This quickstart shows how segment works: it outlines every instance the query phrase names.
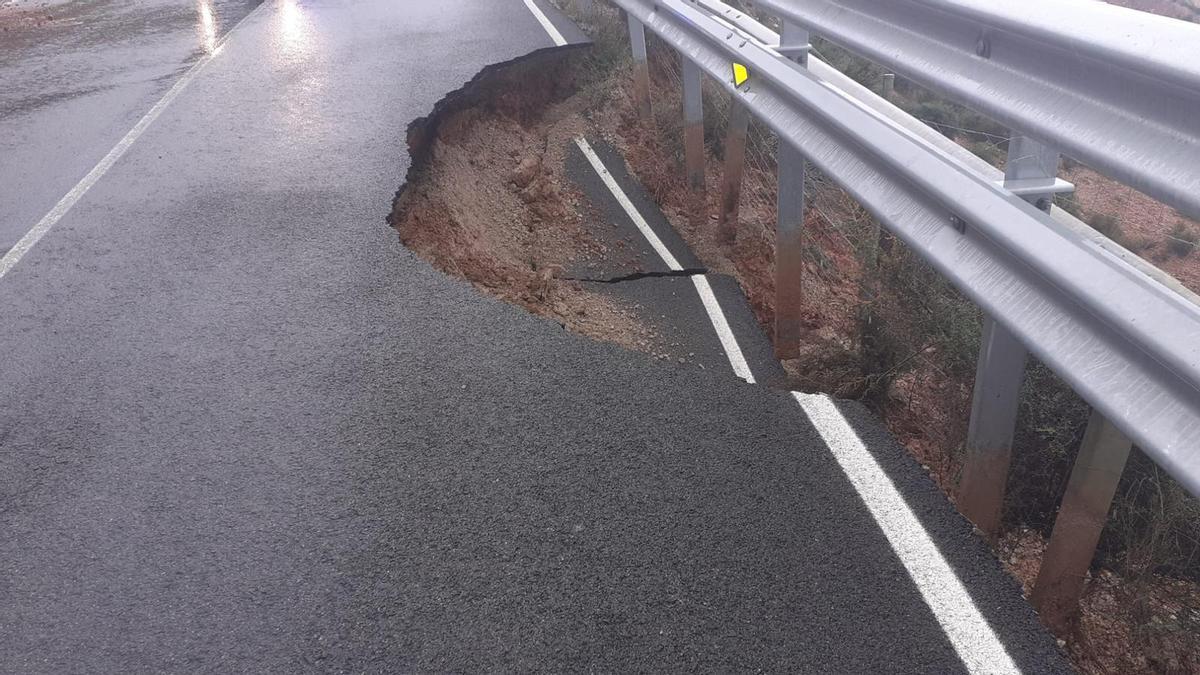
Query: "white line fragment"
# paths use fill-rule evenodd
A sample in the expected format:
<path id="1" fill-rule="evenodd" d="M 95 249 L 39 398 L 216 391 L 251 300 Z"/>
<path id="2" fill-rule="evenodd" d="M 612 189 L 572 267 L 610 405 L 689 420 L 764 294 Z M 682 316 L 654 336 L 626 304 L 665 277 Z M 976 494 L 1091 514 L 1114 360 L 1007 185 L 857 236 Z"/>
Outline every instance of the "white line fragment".
<path id="1" fill-rule="evenodd" d="M 678 261 L 649 225 L 613 177 L 585 138 L 576 138 L 575 142 L 602 181 L 669 269 L 680 272 L 683 268 Z M 692 275 L 692 280 L 734 372 L 737 376 L 750 383 L 755 381 L 747 361 L 707 280 L 703 275 Z"/>
<path id="2" fill-rule="evenodd" d="M 106 155 L 41 219 L 0 259 L 0 278 L 4 277 L 70 210 L 112 167 L 200 72 L 210 62 L 221 52 L 225 44 L 237 28 L 266 3 L 262 4 L 248 13 L 232 27 L 210 52 L 204 55 L 185 72 L 164 95 Z"/>
<path id="3" fill-rule="evenodd" d="M 546 31 L 556 46 L 563 46 L 567 44 L 566 40 L 544 13 L 532 0 L 524 0 L 526 6 Z"/>
<path id="4" fill-rule="evenodd" d="M 694 275 L 690 277 L 693 282 L 735 374 L 742 379 L 751 384 L 755 383 L 754 377 L 741 349 L 711 288 L 707 278 L 703 275 Z"/>
<path id="5" fill-rule="evenodd" d="M 792 392 L 793 396 L 818 432 L 886 537 L 965 666 L 971 673 L 1020 673 L 1006 649 L 976 606 L 971 597 L 893 483 L 831 400 L 825 396 Z"/>

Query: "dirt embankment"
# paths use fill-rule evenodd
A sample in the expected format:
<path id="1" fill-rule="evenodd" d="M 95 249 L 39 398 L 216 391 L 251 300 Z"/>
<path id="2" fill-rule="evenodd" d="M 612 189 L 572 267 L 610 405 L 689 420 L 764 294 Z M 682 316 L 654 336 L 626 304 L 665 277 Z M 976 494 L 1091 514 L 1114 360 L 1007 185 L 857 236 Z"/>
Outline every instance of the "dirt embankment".
<path id="1" fill-rule="evenodd" d="M 515 61 L 488 67 L 462 88 L 440 101 L 430 116 L 416 120 L 409 127 L 408 137 L 412 161 L 404 187 L 397 194 L 389 220 L 405 245 L 443 271 L 470 281 L 477 289 L 555 321 L 574 332 L 649 353 L 656 353 L 654 333 L 638 321 L 633 310 L 564 278 L 567 272 L 589 258 L 602 256 L 606 250 L 582 225 L 579 194 L 564 177 L 564 156 L 571 140 L 586 129 L 578 100 L 573 99 L 575 56 L 569 48 L 545 50 Z"/>
<path id="2" fill-rule="evenodd" d="M 1087 591 L 1082 600 L 1078 629 L 1063 642 L 1077 668 L 1084 673 L 1200 673 L 1200 655 L 1197 651 L 1197 635 L 1200 631 L 1200 586 L 1185 580 L 1162 578 L 1127 579 L 1108 569 L 1099 569 L 1090 573 Z M 1022 528 L 1007 533 L 999 543 L 997 551 L 1009 572 L 1020 581 L 1026 596 L 1032 591 L 1046 546 L 1045 538 L 1033 530 Z"/>

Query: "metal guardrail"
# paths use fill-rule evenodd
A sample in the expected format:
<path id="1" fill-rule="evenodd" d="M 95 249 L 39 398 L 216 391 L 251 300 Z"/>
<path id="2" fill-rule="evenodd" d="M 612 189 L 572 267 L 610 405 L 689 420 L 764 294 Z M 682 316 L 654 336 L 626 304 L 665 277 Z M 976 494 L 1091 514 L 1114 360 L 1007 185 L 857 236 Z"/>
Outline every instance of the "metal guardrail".
<path id="1" fill-rule="evenodd" d="M 1010 0 L 1002 3 L 980 0 L 756 0 L 755 4 L 870 59 L 894 69 L 914 81 L 960 101 L 1194 217 L 1200 217 L 1200 84 L 1200 29 L 1198 25 L 1089 0 Z"/>
<path id="2" fill-rule="evenodd" d="M 879 2 L 823 2 L 819 0 L 757 0 L 782 16 L 782 36 L 718 0 L 612 0 L 627 13 L 640 82 L 647 82 L 644 28 L 650 28 L 683 58 L 685 126 L 699 127 L 699 76 L 685 76 L 702 70 L 726 88 L 733 102 L 725 181 L 736 203 L 737 137 L 751 113 L 780 136 L 779 183 L 801 186 L 805 160 L 817 166 L 980 306 L 986 314 L 960 505 L 989 534 L 998 524 L 1027 349 L 1041 359 L 1093 406 L 1094 413 L 1057 522 L 1033 599 L 1049 623 L 1060 623 L 1072 612 L 1129 449 L 1134 442 L 1194 494 L 1200 494 L 1200 305 L 1177 293 L 1163 275 L 1150 274 L 1072 219 L 1050 213 L 1049 196 L 1070 186 L 1057 179 L 1058 150 L 1025 134 L 1056 143 L 1087 162 L 1102 154 L 1109 173 L 1189 211 L 1200 202 L 1200 70 L 1200 51 L 1186 64 L 1164 68 L 1160 58 L 1137 58 L 1136 44 L 1117 50 L 1105 41 L 1081 45 L 1102 23 L 1091 11 L 1101 3 L 1042 2 L 1038 11 L 1076 11 L 1087 28 L 1070 40 L 1054 30 L 1036 29 L 1011 12 L 990 11 L 973 1 L 903 0 L 918 17 L 937 10 L 929 25 L 941 32 L 970 19 L 985 38 L 981 66 L 942 67 L 928 60 L 931 38 L 909 44 L 886 40 L 916 40 L 921 34 L 897 16 L 890 35 L 869 49 L 845 36 L 896 10 L 871 13 Z M 937 72 L 957 83 L 970 103 L 994 93 L 1011 112 L 1000 117 L 1016 126 L 1004 175 L 808 54 L 806 25 L 839 36 L 845 47 Z M 802 189 L 780 189 L 777 241 L 777 347 L 799 339 L 788 313 L 800 303 L 798 234 L 803 222 Z M 1023 48 L 1027 58 L 1057 50 L 1074 56 L 1050 67 L 1016 55 Z M 703 169 L 702 146 L 685 146 L 690 176 Z M 1045 87 L 1070 74 L 1077 82 L 1047 98 Z M 731 75 L 733 62 L 749 68 L 750 79 L 739 87 Z M 649 111 L 648 88 L 639 87 L 639 110 Z M 1192 50 L 1200 50 L 1200 26 L 1190 34 Z M 995 100 L 977 107 L 991 113 Z M 1161 156 L 1143 155 L 1161 145 Z"/>

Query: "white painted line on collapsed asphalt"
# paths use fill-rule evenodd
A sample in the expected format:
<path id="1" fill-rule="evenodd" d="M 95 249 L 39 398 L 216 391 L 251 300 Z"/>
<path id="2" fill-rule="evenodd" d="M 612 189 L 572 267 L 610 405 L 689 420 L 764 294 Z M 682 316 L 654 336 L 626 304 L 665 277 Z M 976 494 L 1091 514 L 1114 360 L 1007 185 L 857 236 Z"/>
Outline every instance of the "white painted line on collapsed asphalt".
<path id="1" fill-rule="evenodd" d="M 4 277 L 39 241 L 112 167 L 200 72 L 210 62 L 220 53 L 235 30 L 267 3 L 263 2 L 250 11 L 227 32 L 209 53 L 205 54 L 185 72 L 163 96 L 107 154 L 40 220 L 0 259 L 0 278 Z"/>
<path id="2" fill-rule="evenodd" d="M 957 576 L 888 476 L 829 397 L 792 392 L 794 398 L 828 447 L 913 581 L 964 665 L 973 673 L 1020 673 L 1009 654 Z M 596 172 L 653 248 L 672 270 L 682 270 L 677 260 L 644 219 L 585 139 L 580 138 L 575 141 Z M 749 368 L 705 277 L 695 274 L 693 281 L 725 349 L 735 373 L 753 384 Z"/>
<path id="3" fill-rule="evenodd" d="M 683 269 L 679 262 L 648 224 L 613 177 L 585 138 L 576 138 L 575 142 L 603 182 L 658 255 L 671 270 L 679 272 Z M 747 361 L 707 280 L 703 275 L 692 275 L 691 278 L 734 372 L 737 376 L 750 383 L 755 381 Z"/>
<path id="4" fill-rule="evenodd" d="M 1019 673 L 1019 670 L 957 576 L 949 565 L 891 480 L 829 397 L 792 392 L 793 396 L 818 432 L 879 526 L 966 667 L 973 673 Z"/>
<path id="5" fill-rule="evenodd" d="M 525 4 L 549 35 L 556 46 L 564 46 L 567 42 L 562 35 L 539 7 L 531 0 L 524 0 Z"/>
<path id="6" fill-rule="evenodd" d="M 617 200 L 623 209 L 646 239 L 653 249 L 670 269 L 674 271 L 682 271 L 683 267 L 648 224 L 606 167 L 587 140 L 581 137 L 574 140 L 576 144 L 609 190 Z"/>
<path id="7" fill-rule="evenodd" d="M 726 354 L 734 374 L 752 385 L 756 382 L 746 359 L 716 298 L 705 275 L 691 275 L 690 277 Z"/>

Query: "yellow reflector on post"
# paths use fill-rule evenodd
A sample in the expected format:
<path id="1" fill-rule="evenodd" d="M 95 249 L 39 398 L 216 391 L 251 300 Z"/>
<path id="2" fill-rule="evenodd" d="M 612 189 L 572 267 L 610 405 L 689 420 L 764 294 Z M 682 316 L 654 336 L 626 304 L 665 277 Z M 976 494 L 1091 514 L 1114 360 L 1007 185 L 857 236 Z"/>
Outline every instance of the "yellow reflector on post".
<path id="1" fill-rule="evenodd" d="M 732 65 L 734 86 L 740 86 L 748 80 L 749 76 L 748 68 L 742 64 L 734 62 Z"/>

